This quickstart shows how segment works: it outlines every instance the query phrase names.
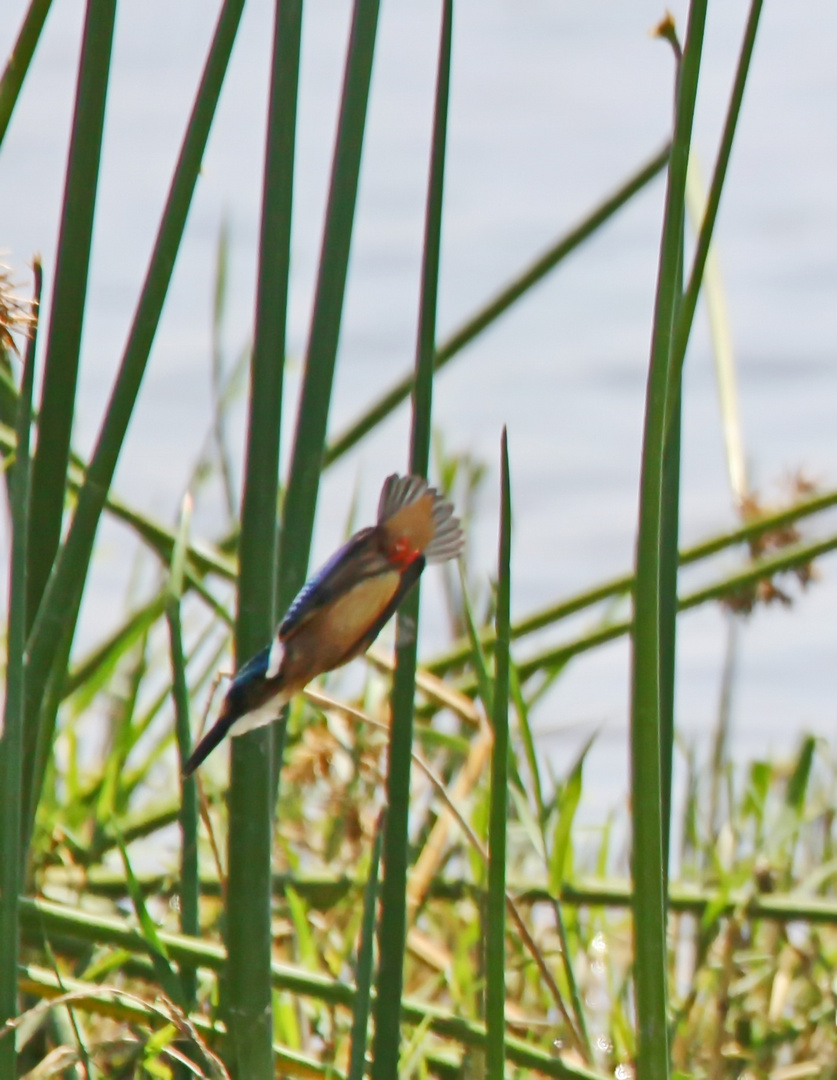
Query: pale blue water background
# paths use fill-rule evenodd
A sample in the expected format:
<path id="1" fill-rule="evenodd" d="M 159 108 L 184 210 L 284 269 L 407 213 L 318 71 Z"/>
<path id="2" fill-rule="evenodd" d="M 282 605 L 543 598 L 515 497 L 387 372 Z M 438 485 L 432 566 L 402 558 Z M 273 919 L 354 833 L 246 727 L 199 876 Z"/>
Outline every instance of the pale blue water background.
<path id="1" fill-rule="evenodd" d="M 628 568 L 632 561 L 645 381 L 663 191 L 660 180 L 447 369 L 436 383 L 435 416 L 450 450 L 471 450 L 492 466 L 476 534 L 473 572 L 489 575 L 496 561 L 497 461 L 501 425 L 509 428 L 515 512 L 513 604 L 517 615 Z M 439 327 L 442 339 L 499 287 L 657 150 L 668 133 L 673 62 L 668 48 L 648 35 L 664 8 L 647 0 L 626 3 L 459 0 L 456 10 Z M 837 483 L 834 420 L 837 388 L 837 9 L 833 3 L 767 0 L 717 233 L 738 363 L 745 446 L 754 483 L 768 497 L 797 468 L 824 484 Z M 245 16 L 138 408 L 115 485 L 128 501 L 171 520 L 208 423 L 211 281 L 220 222 L 228 219 L 232 241 L 226 344 L 235 356 L 251 332 L 271 20 L 269 3 L 251 2 Z M 82 358 L 77 446 L 90 449 L 118 363 L 216 14 L 214 3 L 123 0 L 119 9 Z M 412 362 L 438 20 L 438 5 L 383 1 L 331 428 L 336 433 Z M 736 756 L 789 751 L 804 729 L 832 737 L 837 717 L 836 563 L 824 560 L 821 582 L 791 610 L 762 611 L 742 628 L 734 710 Z M 57 0 L 0 157 L 0 245 L 17 268 L 39 250 L 51 282 L 83 7 L 79 0 Z M 309 0 L 305 15 L 294 231 L 290 340 L 294 357 L 304 353 L 348 23 L 347 2 Z M 623 641 L 574 662 L 536 714 L 544 749 L 559 772 L 592 729 L 602 726 L 584 785 L 589 820 L 618 804 L 627 782 L 628 647 Z M 705 320 L 701 312 L 686 373 L 682 538 L 692 542 L 733 523 Z M 315 559 L 325 557 L 339 538 L 358 481 L 363 519 L 372 515 L 381 478 L 405 463 L 410 420 L 403 406 L 383 430 L 327 476 L 321 495 Z M 677 722 L 684 736 L 704 747 L 715 720 L 725 636 L 722 614 L 706 608 L 679 621 Z M 711 5 L 695 138 L 705 174 L 711 167 L 745 16 L 741 0 L 715 0 Z M 102 529 L 93 589 L 84 610 L 80 642 L 90 644 L 123 613 L 132 548 L 122 530 Z M 22 0 L 3 0 L 0 54 L 6 55 L 24 8 Z M 427 587 L 426 653 L 441 622 L 436 582 Z M 293 429 L 296 375 L 288 383 L 284 436 Z M 242 446 L 243 404 L 233 425 L 233 444 Z M 199 523 L 208 530 L 218 523 L 206 509 Z M 684 31 L 685 3 L 672 5 Z"/>

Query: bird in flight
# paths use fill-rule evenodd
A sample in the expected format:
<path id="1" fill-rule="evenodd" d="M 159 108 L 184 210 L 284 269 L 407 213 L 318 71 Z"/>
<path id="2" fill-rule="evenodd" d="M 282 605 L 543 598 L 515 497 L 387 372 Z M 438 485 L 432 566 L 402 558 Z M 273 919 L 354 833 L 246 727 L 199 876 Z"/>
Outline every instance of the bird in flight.
<path id="1" fill-rule="evenodd" d="M 453 507 L 421 477 L 392 475 L 385 480 L 381 493 L 376 525 L 356 532 L 304 586 L 288 610 L 271 644 L 246 662 L 233 678 L 217 719 L 182 768 L 184 777 L 189 777 L 226 735 L 236 736 L 276 720 L 282 707 L 315 677 L 343 665 L 366 651 L 420 576 L 426 564 L 442 562 L 459 556 L 465 542 L 459 520 L 453 515 Z"/>

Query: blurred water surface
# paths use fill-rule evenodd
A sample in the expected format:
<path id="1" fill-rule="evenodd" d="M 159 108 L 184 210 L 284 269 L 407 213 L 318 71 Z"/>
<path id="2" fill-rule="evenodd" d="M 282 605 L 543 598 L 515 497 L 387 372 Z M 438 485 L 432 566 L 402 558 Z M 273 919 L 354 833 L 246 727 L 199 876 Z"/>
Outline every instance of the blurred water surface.
<path id="1" fill-rule="evenodd" d="M 491 465 L 476 531 L 472 571 L 487 576 L 496 561 L 497 459 L 501 425 L 509 425 L 515 517 L 513 606 L 517 615 L 628 568 L 632 562 L 645 383 L 663 192 L 659 179 L 596 237 L 457 359 L 436 382 L 435 418 L 449 451 L 470 451 Z M 458 0 L 456 10 L 439 324 L 441 339 L 663 144 L 671 115 L 672 56 L 649 32 L 664 11 L 657 2 Z M 717 232 L 738 363 L 745 444 L 753 484 L 769 498 L 800 468 L 821 484 L 837 483 L 833 416 L 837 399 L 837 66 L 837 8 L 826 0 L 766 4 Z M 255 0 L 247 8 L 116 488 L 128 500 L 171 521 L 209 421 L 211 283 L 219 228 L 228 222 L 231 250 L 225 342 L 230 363 L 251 334 L 272 6 Z M 146 0 L 118 10 L 82 360 L 76 445 L 90 451 L 120 357 L 217 10 L 203 0 Z M 439 8 L 384 0 L 330 430 L 336 433 L 412 363 Z M 741 628 L 734 702 L 734 752 L 741 758 L 791 749 L 803 728 L 832 735 L 837 697 L 837 592 L 833 562 L 824 561 L 819 583 L 790 610 L 763 610 Z M 0 245 L 18 269 L 38 250 L 45 260 L 48 310 L 83 8 L 79 0 L 56 0 L 0 157 Z M 308 0 L 305 14 L 295 199 L 289 376 L 283 435 L 287 447 L 308 326 L 349 16 L 346 0 Z M 601 728 L 586 779 L 587 813 L 599 821 L 627 786 L 628 648 L 622 641 L 572 663 L 537 713 L 543 748 L 560 773 L 584 736 Z M 708 338 L 701 312 L 686 366 L 682 540 L 691 542 L 733 523 Z M 320 503 L 314 558 L 324 557 L 341 536 L 356 489 L 363 519 L 372 514 L 381 478 L 406 462 L 409 418 L 406 407 L 327 476 Z M 726 634 L 723 614 L 707 608 L 680 620 L 677 719 L 685 740 L 705 748 L 715 720 Z M 742 0 L 711 3 L 695 137 L 705 174 L 711 169 L 746 12 Z M 96 641 L 124 610 L 129 564 L 124 531 L 105 526 L 79 640 Z M 0 28 L 0 54 L 6 55 L 25 7 L 23 0 L 6 0 Z M 429 586 L 425 653 L 441 623 L 438 582 Z M 231 445 L 243 446 L 244 401 L 231 418 Z M 221 506 L 205 506 L 198 523 L 209 532 L 218 529 Z M 672 5 L 682 31 L 686 4 Z"/>

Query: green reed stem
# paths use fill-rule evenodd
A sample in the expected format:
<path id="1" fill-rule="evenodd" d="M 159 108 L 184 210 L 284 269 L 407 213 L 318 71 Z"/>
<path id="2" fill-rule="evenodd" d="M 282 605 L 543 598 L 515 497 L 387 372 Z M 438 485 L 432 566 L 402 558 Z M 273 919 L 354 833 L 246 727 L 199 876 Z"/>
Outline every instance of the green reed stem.
<path id="1" fill-rule="evenodd" d="M 3 141 L 23 83 L 40 37 L 52 0 L 31 0 L 30 4 L 0 80 L 0 146 Z"/>
<path id="2" fill-rule="evenodd" d="M 278 475 L 286 333 L 302 0 L 276 0 L 271 81 L 263 188 L 259 267 L 249 407 L 248 436 L 239 545 L 238 610 L 236 624 L 236 658 L 239 665 L 267 644 L 275 628 Z M 272 943 L 270 895 L 275 743 L 282 743 L 285 724 L 262 728 L 232 741 L 230 783 L 227 799 L 229 820 L 228 851 L 229 876 L 225 930 L 229 958 L 224 1001 L 230 1036 L 227 1057 L 233 1073 L 242 1080 L 266 1080 L 274 1074 L 272 1043 L 273 1032 L 270 963 Z"/>
<path id="3" fill-rule="evenodd" d="M 76 97 L 63 200 L 39 414 L 37 450 L 34 454 L 29 529 L 38 542 L 31 544 L 27 604 L 27 628 L 31 630 L 59 545 L 63 519 L 85 301 L 89 272 L 93 225 L 117 0 L 88 0 L 81 50 Z"/>
<path id="4" fill-rule="evenodd" d="M 169 631 L 176 741 L 181 769 L 191 754 L 190 698 L 186 675 L 181 618 L 181 606 L 184 584 L 185 561 L 188 544 L 191 513 L 191 500 L 187 497 L 184 501 L 179 532 L 172 563 L 166 606 L 166 614 Z M 181 932 L 192 936 L 199 936 L 199 907 L 200 889 L 198 855 L 199 816 L 197 782 L 194 775 L 181 780 L 181 795 L 179 817 L 181 836 L 181 859 L 179 888 Z M 196 970 L 187 966 L 181 970 L 181 980 L 187 1008 L 194 1008 L 196 992 Z"/>
<path id="5" fill-rule="evenodd" d="M 677 623 L 679 548 L 682 412 L 682 398 L 679 392 L 672 404 L 670 421 L 667 425 L 662 457 L 660 581 L 659 617 L 660 639 L 659 673 L 662 854 L 664 876 L 663 897 L 666 902 L 669 867 L 671 818 L 671 792 L 673 769 Z M 685 225 L 685 191 L 679 226 L 679 253 L 675 263 L 673 289 L 675 298 L 673 316 L 676 320 L 682 298 Z M 681 84 L 682 64 L 682 50 L 673 21 L 665 19 L 663 34 L 672 44 L 676 62 L 674 103 L 675 123 Z"/>
<path id="6" fill-rule="evenodd" d="M 662 548 L 672 540 L 672 530 L 665 528 L 663 507 L 666 439 L 666 406 L 672 380 L 678 377 L 672 362 L 672 334 L 680 293 L 685 185 L 706 12 L 706 0 L 692 0 L 678 93 L 661 248 L 648 383 L 642 463 L 634 606 L 631 741 L 632 871 L 634 883 L 634 971 L 637 1019 L 637 1075 L 664 1079 L 668 1078 L 666 915 L 664 888 L 665 875 L 661 744 L 661 686 L 671 675 L 662 676 L 664 606 L 676 584 L 663 579 L 663 565 L 676 568 L 678 555 L 664 556 Z"/>
<path id="7" fill-rule="evenodd" d="M 438 371 L 497 319 L 603 225 L 635 195 L 646 187 L 664 168 L 668 160 L 669 150 L 668 144 L 609 196 L 586 217 L 522 271 L 437 348 L 434 357 L 434 371 Z M 409 372 L 377 401 L 356 421 L 330 444 L 325 453 L 325 466 L 330 465 L 354 446 L 410 395 L 414 384 L 414 372 Z"/>
<path id="8" fill-rule="evenodd" d="M 17 454 L 11 478 L 11 515 L 12 549 L 10 566 L 4 709 L 2 735 L 0 739 L 0 890 L 0 1032 L 5 1023 L 17 1016 L 17 967 L 19 959 L 19 929 L 18 898 L 21 891 L 23 856 L 22 836 L 22 776 L 25 669 L 26 605 L 28 541 L 28 507 L 30 488 L 30 436 L 36 341 L 35 325 L 26 348 L 17 413 Z M 14 1037 L 0 1038 L 0 1080 L 17 1080 L 17 1059 Z M 35 302 L 40 300 L 42 277 L 40 262 L 35 261 Z"/>
<path id="9" fill-rule="evenodd" d="M 366 1053 L 374 971 L 375 926 L 379 888 L 379 869 L 383 836 L 384 818 L 382 814 L 375 836 L 367 883 L 364 892 L 363 914 L 355 975 L 355 999 L 353 1009 L 350 1058 L 348 1080 L 363 1080 L 366 1066 Z"/>
<path id="10" fill-rule="evenodd" d="M 488 892 L 486 906 L 486 1025 L 487 1035 L 486 1068 L 488 1080 L 503 1080 L 505 1073 L 505 997 L 506 824 L 508 819 L 509 725 L 508 711 L 509 693 L 511 503 L 507 435 L 504 427 L 502 438 L 501 463 L 501 506 L 497 596 L 495 618 L 496 633 L 495 670 L 493 693 L 493 721 L 494 741 L 492 751 L 489 826 Z"/>
<path id="11" fill-rule="evenodd" d="M 399 1068 L 401 1009 L 407 918 L 406 884 L 409 855 L 408 826 L 420 588 L 416 587 L 403 603 L 397 618 L 395 672 L 392 693 L 392 718 L 387 779 L 387 816 L 384 830 L 383 853 L 384 868 L 378 936 L 379 954 L 372 1075 L 373 1080 L 397 1080 Z M 442 17 L 429 177 L 426 207 L 411 436 L 410 473 L 426 477 L 429 461 L 435 340 L 450 69 L 452 25 L 452 0 L 445 0 Z"/>
<path id="12" fill-rule="evenodd" d="M 143 933 L 124 919 L 112 916 L 100 916 L 46 900 L 21 897 L 19 907 L 22 930 L 27 940 L 41 944 L 45 934 L 63 943 L 73 941 L 114 945 L 144 956 L 151 956 L 154 947 Z M 275 961 L 270 965 L 273 988 L 333 1005 L 352 1009 L 355 997 L 355 990 L 343 981 Z M 436 1034 L 470 1047 L 485 1048 L 486 1034 L 484 1026 L 423 1002 L 405 998 L 403 1002 L 404 1021 L 412 1025 L 423 1025 Z M 545 1075 L 570 1080 L 605 1080 L 600 1074 L 565 1061 L 548 1051 L 539 1050 L 520 1039 L 509 1037 L 506 1042 L 507 1061 L 524 1068 L 535 1069 Z M 223 975 L 227 962 L 227 952 L 221 944 L 155 930 L 155 941 L 164 947 L 169 958 L 180 965 L 188 963 Z"/>
<path id="13" fill-rule="evenodd" d="M 51 671 L 55 673 L 53 684 L 64 679 L 96 532 L 127 429 L 132 415 L 170 281 L 214 114 L 242 11 L 243 0 L 224 0 L 153 250 L 152 256 L 112 395 L 67 537 L 58 555 L 27 644 L 26 723 L 26 755 L 23 781 L 26 819 L 31 828 L 51 747 L 60 691 L 49 685 Z"/>
<path id="14" fill-rule="evenodd" d="M 700 230 L 688 282 L 676 323 L 672 350 L 675 363 L 681 366 L 684 359 L 713 233 L 744 93 L 763 4 L 763 0 L 752 0 L 745 31 L 715 168 L 710 187 L 703 221 Z"/>
<path id="15" fill-rule="evenodd" d="M 342 95 L 314 304 L 297 425 L 283 511 L 278 588 L 279 609 L 284 611 L 304 582 L 308 564 L 342 314 L 353 225 L 380 0 L 355 0 Z"/>

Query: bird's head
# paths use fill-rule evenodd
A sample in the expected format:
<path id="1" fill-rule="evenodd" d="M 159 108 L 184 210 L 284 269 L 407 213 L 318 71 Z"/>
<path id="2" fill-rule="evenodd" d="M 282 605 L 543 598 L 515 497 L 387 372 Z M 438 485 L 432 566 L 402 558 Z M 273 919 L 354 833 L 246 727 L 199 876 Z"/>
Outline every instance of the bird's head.
<path id="1" fill-rule="evenodd" d="M 434 489 L 429 487 L 424 479 L 416 476 L 400 477 L 392 474 L 384 483 L 379 506 L 377 529 L 380 539 L 380 548 L 392 566 L 403 572 L 421 556 L 429 563 L 445 561 L 459 555 L 465 542 L 458 519 L 453 514 L 453 507 Z"/>

